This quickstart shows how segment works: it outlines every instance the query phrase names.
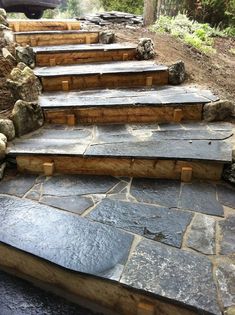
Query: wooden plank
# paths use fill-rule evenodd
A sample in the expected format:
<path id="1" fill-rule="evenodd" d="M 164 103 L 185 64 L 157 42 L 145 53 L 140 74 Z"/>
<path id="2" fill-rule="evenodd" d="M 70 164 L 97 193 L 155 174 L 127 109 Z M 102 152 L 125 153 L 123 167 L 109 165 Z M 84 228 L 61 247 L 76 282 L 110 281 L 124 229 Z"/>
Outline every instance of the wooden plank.
<path id="1" fill-rule="evenodd" d="M 181 181 L 184 182 L 191 182 L 193 175 L 193 169 L 190 167 L 184 167 L 182 168 L 181 177 Z"/>
<path id="2" fill-rule="evenodd" d="M 55 168 L 55 166 L 53 162 L 47 162 L 43 164 L 44 175 L 47 176 L 52 176 L 54 172 Z"/>
<path id="3" fill-rule="evenodd" d="M 140 177 L 164 179 L 176 179 L 181 180 L 182 167 L 189 167 L 193 169 L 193 178 L 197 179 L 216 180 L 221 179 L 223 168 L 223 164 L 214 162 L 205 162 L 195 161 L 197 162 L 170 160 L 162 160 L 160 159 L 156 160 L 124 158 L 107 158 L 97 157 L 93 158 L 57 156 L 18 155 L 16 159 L 19 172 L 26 172 L 35 174 L 39 174 L 43 173 L 43 164 L 54 162 L 56 171 L 57 173 L 66 174 L 79 174 L 102 175 L 121 176 Z"/>
<path id="4" fill-rule="evenodd" d="M 99 42 L 99 33 L 97 32 L 74 31 L 63 31 L 61 32 L 47 32 L 15 33 L 15 41 L 19 44 L 25 46 L 23 45 L 42 46 L 46 46 L 71 44 L 86 44 L 86 39 L 89 34 L 91 44 L 94 44 Z"/>
<path id="5" fill-rule="evenodd" d="M 136 87 L 145 86 L 147 77 L 152 76 L 153 80 L 153 85 L 164 85 L 168 83 L 168 71 L 160 71 L 162 72 L 151 73 L 153 72 L 139 73 L 123 73 L 96 75 L 88 74 L 90 75 L 78 75 L 76 76 L 72 75 L 57 77 L 59 76 L 43 77 L 41 78 L 44 91 L 62 91 L 61 85 L 63 81 L 69 81 L 70 90 L 85 90 L 97 88 L 104 88 L 127 87 Z"/>
<path id="6" fill-rule="evenodd" d="M 43 53 L 36 53 L 36 62 L 37 66 L 48 66 L 63 65 L 76 64 L 93 63 L 97 62 L 118 61 L 122 61 L 125 53 L 127 56 L 125 60 L 134 60 L 136 55 L 136 50 L 132 49 L 125 50 L 127 49 L 118 50 L 104 50 L 90 51 L 92 50 L 86 51 L 69 52 L 47 53 L 49 54 Z M 51 59 L 55 60 L 55 63 L 52 65 L 50 62 Z M 128 54 L 125 52 L 128 51 Z"/>
<path id="7" fill-rule="evenodd" d="M 174 113 L 175 107 L 174 105 L 170 105 L 162 107 L 152 106 L 148 106 L 143 104 L 142 106 L 118 106 L 110 108 L 109 107 L 83 108 L 53 109 L 44 109 L 45 118 L 48 123 L 61 124 L 67 124 L 67 120 L 66 117 L 70 114 L 75 115 L 77 122 L 81 124 L 110 123 L 129 123 L 131 122 L 136 123 L 140 122 L 147 123 L 156 122 L 161 123 L 174 122 Z M 183 120 L 188 121 L 200 121 L 202 118 L 202 111 L 203 105 L 199 104 L 191 105 L 186 104 L 179 106 L 182 110 Z"/>
<path id="8" fill-rule="evenodd" d="M 48 19 L 32 20 L 19 20 L 9 19 L 9 27 L 15 32 L 39 31 L 61 30 L 80 30 L 80 22 L 79 22 L 75 20 L 58 20 L 54 19 L 52 20 Z"/>

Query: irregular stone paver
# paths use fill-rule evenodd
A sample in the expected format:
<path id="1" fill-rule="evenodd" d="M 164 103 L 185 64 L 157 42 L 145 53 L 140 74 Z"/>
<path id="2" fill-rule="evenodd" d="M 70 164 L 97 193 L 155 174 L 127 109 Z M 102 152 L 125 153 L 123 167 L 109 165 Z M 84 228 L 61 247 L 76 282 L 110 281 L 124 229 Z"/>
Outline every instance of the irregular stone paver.
<path id="1" fill-rule="evenodd" d="M 38 204 L 31 201 L 2 196 L 0 199 L 1 208 L 0 225 L 0 241 L 18 249 L 32 254 L 71 270 L 113 279 L 118 280 L 128 257 L 133 238 L 130 234 L 118 230 L 112 227 L 92 222 L 86 219 L 57 210 L 48 206 Z"/>
<path id="2" fill-rule="evenodd" d="M 221 243 L 220 253 L 223 255 L 226 255 L 235 254 L 235 216 L 229 216 L 226 220 L 219 222 L 219 224 L 221 231 L 222 238 Z"/>
<path id="3" fill-rule="evenodd" d="M 211 255 L 216 253 L 215 234 L 216 230 L 216 223 L 215 219 L 211 218 L 211 217 L 199 214 L 197 214 L 193 220 L 187 241 L 187 246 L 192 248 L 205 254 Z"/>
<path id="4" fill-rule="evenodd" d="M 58 176 L 54 176 L 44 183 L 44 194 L 48 195 L 61 196 L 72 196 L 76 195 L 95 194 L 106 193 L 120 181 L 116 178 L 105 176 L 93 176 L 83 175 L 79 176 L 75 175 L 68 175 L 66 176 L 60 175 Z"/>
<path id="5" fill-rule="evenodd" d="M 51 196 L 45 196 L 40 199 L 41 203 L 58 208 L 64 210 L 75 213 L 80 214 L 82 213 L 93 205 L 92 199 L 90 198 L 78 196 L 59 197 Z"/>
<path id="6" fill-rule="evenodd" d="M 216 196 L 216 190 L 215 185 L 209 183 L 203 182 L 195 182 L 183 185 L 179 204 L 180 208 L 186 209 L 206 214 L 217 216 L 224 216 L 224 211 L 222 205 L 217 201 Z"/>
<path id="7" fill-rule="evenodd" d="M 93 220 L 106 224 L 112 225 L 118 228 L 121 228 L 151 239 L 180 248 L 182 243 L 182 238 L 187 226 L 190 222 L 192 218 L 192 214 L 178 210 L 172 210 L 165 208 L 161 208 L 144 204 L 139 204 L 127 202 L 105 199 L 90 213 L 88 217 Z"/>
<path id="8" fill-rule="evenodd" d="M 38 176 L 30 175 L 18 175 L 18 176 L 0 181 L 0 194 L 7 194 L 16 196 L 21 197 L 25 195 L 33 186 L 37 177 Z"/>
<path id="9" fill-rule="evenodd" d="M 0 272 L 0 314 L 3 315 L 66 315 L 95 315 L 94 313 L 79 306 L 71 303 L 61 298 L 47 292 L 45 292 L 38 288 L 21 279 L 5 274 L 7 273 Z"/>
<path id="10" fill-rule="evenodd" d="M 221 203 L 226 206 L 233 208 L 235 208 L 235 188 L 229 185 L 228 185 L 222 184 L 224 185 L 217 185 L 217 188 L 218 198 L 220 202 Z"/>
<path id="11" fill-rule="evenodd" d="M 137 246 L 122 275 L 121 282 L 126 285 L 151 292 L 154 294 L 192 306 L 199 310 L 210 312 L 210 314 L 221 314 L 218 306 L 217 299 L 216 287 L 213 280 L 211 262 L 206 257 L 181 250 L 176 249 L 148 240 L 144 240 Z"/>
<path id="12" fill-rule="evenodd" d="M 165 180 L 140 179 L 134 179 L 131 188 L 131 193 L 138 201 L 143 202 L 156 204 L 169 207 L 177 207 L 180 190 L 180 185 L 181 185 L 179 181 Z"/>
<path id="13" fill-rule="evenodd" d="M 222 301 L 225 308 L 230 307 L 235 305 L 235 263 L 221 262 L 216 270 L 216 274 L 221 296 L 222 297 Z"/>

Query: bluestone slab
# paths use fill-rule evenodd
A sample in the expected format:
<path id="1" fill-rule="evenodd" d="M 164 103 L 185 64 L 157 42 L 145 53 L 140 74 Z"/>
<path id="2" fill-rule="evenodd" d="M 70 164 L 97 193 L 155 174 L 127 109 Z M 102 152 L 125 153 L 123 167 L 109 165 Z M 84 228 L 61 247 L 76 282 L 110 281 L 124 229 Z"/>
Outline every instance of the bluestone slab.
<path id="1" fill-rule="evenodd" d="M 221 231 L 220 233 L 222 237 L 221 238 L 220 250 L 220 254 L 225 255 L 234 255 L 235 253 L 235 215 L 230 215 L 224 220 L 219 222 L 219 226 Z"/>
<path id="2" fill-rule="evenodd" d="M 94 223 L 84 218 L 78 216 L 27 200 L 18 199 L 13 197 L 0 196 L 1 211 L 0 222 L 0 241 L 15 248 L 26 252 L 70 270 L 83 273 L 110 279 L 118 280 L 128 257 L 133 238 L 130 234 L 120 231 L 110 226 L 106 226 L 98 223 Z"/>

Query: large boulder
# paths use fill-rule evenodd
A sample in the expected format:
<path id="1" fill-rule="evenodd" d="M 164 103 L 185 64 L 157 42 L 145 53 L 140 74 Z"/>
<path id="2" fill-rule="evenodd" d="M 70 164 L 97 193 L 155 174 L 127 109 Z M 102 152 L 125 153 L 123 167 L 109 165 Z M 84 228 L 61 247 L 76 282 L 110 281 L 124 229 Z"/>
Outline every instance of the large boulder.
<path id="1" fill-rule="evenodd" d="M 104 31 L 100 33 L 100 42 L 103 44 L 111 44 L 115 42 L 115 34 L 111 31 Z"/>
<path id="2" fill-rule="evenodd" d="M 209 103 L 204 106 L 203 113 L 203 119 L 209 122 L 214 121 L 222 121 L 235 115 L 235 103 L 232 102 L 227 100 L 220 100 L 220 101 Z"/>
<path id="3" fill-rule="evenodd" d="M 8 26 L 7 17 L 6 11 L 4 9 L 0 8 L 0 24 L 7 26 Z"/>
<path id="4" fill-rule="evenodd" d="M 0 161 L 4 159 L 6 154 L 6 143 L 2 140 L 0 138 Z"/>
<path id="5" fill-rule="evenodd" d="M 0 133 L 5 135 L 10 142 L 13 138 L 14 140 L 15 134 L 15 130 L 13 122 L 9 119 L 0 119 Z"/>
<path id="6" fill-rule="evenodd" d="M 16 58 L 18 63 L 21 62 L 22 62 L 31 68 L 34 68 L 35 66 L 35 54 L 33 50 L 30 46 L 27 46 L 23 47 L 20 46 L 16 47 Z"/>
<path id="7" fill-rule="evenodd" d="M 138 60 L 147 60 L 154 59 L 156 55 L 155 48 L 154 49 L 154 44 L 151 38 L 141 38 L 139 41 L 138 45 L 136 49 L 137 55 L 136 55 Z"/>
<path id="8" fill-rule="evenodd" d="M 185 78 L 186 78 L 186 74 L 185 65 L 183 61 L 177 61 L 177 62 L 169 66 L 169 83 L 173 85 L 178 85 L 184 82 Z"/>
<path id="9" fill-rule="evenodd" d="M 15 68 L 11 71 L 9 79 L 7 80 L 9 88 L 10 88 L 14 97 L 15 101 L 19 100 L 23 100 L 27 102 L 31 102 L 39 100 L 38 99 L 38 97 L 42 90 L 42 88 L 41 84 L 39 80 L 35 75 L 32 69 L 31 69 L 23 63 L 19 63 L 16 68 Z"/>
<path id="10" fill-rule="evenodd" d="M 22 100 L 18 100 L 15 104 L 12 113 L 12 120 L 13 120 L 17 136 L 21 136 L 39 128 L 43 125 L 44 121 L 43 111 L 42 110 L 40 106 L 37 102 L 26 102 Z"/>

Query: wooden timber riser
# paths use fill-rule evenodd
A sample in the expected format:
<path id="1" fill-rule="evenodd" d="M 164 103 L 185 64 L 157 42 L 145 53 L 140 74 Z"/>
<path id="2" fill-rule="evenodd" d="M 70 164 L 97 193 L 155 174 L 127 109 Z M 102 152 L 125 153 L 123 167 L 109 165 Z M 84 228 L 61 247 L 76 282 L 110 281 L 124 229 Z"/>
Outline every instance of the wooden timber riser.
<path id="1" fill-rule="evenodd" d="M 132 73 L 121 73 L 93 75 L 94 74 L 85 75 L 63 76 L 55 76 L 41 77 L 42 85 L 44 91 L 60 91 L 79 90 L 83 90 L 99 88 L 105 88 L 128 87 L 138 87 L 147 86 L 149 87 L 159 85 L 164 85 L 168 84 L 168 71 L 156 71 L 158 72 Z"/>
<path id="2" fill-rule="evenodd" d="M 99 43 L 99 34 L 100 33 L 97 32 L 93 33 L 64 33 L 42 34 L 31 34 L 29 35 L 15 34 L 15 41 L 19 44 L 23 46 L 27 45 L 34 46 L 52 46 L 56 45 L 77 44 L 94 44 Z"/>
<path id="3" fill-rule="evenodd" d="M 56 124 L 65 124 L 69 125 L 82 124 L 92 124 L 125 123 L 164 123 L 186 121 L 202 121 L 202 114 L 203 104 L 197 104 L 193 105 L 185 104 L 176 104 L 178 105 L 161 106 L 163 107 L 153 106 L 147 106 L 147 105 L 132 107 L 115 107 L 109 108 L 105 107 L 87 108 L 78 109 L 74 108 L 62 109 L 44 109 L 44 114 L 46 122 Z"/>
<path id="4" fill-rule="evenodd" d="M 80 30 L 80 24 L 78 21 L 62 20 L 35 20 L 37 21 L 31 20 L 9 20 L 9 27 L 15 32 L 39 31 L 64 30 Z"/>
<path id="5" fill-rule="evenodd" d="M 58 293 L 62 296 L 70 297 L 73 302 L 76 300 L 85 300 L 92 303 L 96 304 L 121 315 L 192 315 L 199 315 L 198 311 L 186 308 L 163 298 L 159 299 L 155 296 L 149 294 L 145 295 L 143 291 L 137 291 L 112 281 L 105 280 L 101 278 L 83 275 L 79 273 L 73 272 L 41 259 L 27 253 L 1 243 L 0 246 L 0 269 L 27 280 L 28 281 L 45 288 L 49 291 Z"/>
<path id="6" fill-rule="evenodd" d="M 161 179 L 174 179 L 186 181 L 189 181 L 194 178 L 196 179 L 217 180 L 221 179 L 223 168 L 223 164 L 221 163 L 195 161 L 193 162 L 188 161 L 166 160 L 135 159 L 127 158 L 91 157 L 93 158 L 74 156 L 57 156 L 35 155 L 18 155 L 16 158 L 18 170 L 21 172 L 25 172 L 35 174 L 41 174 L 52 175 L 56 173 L 61 174 L 76 174 L 99 175 L 121 176 L 154 178 Z M 188 176 L 189 173 L 189 178 L 186 180 L 182 179 Z"/>
<path id="7" fill-rule="evenodd" d="M 75 52 L 71 52 L 45 53 L 36 53 L 36 62 L 37 66 L 54 66 L 58 65 L 81 64 L 98 62 L 117 61 L 121 61 L 134 60 L 136 57 L 136 49 L 128 50 L 122 49 L 124 50 L 102 51 L 91 51 Z"/>

